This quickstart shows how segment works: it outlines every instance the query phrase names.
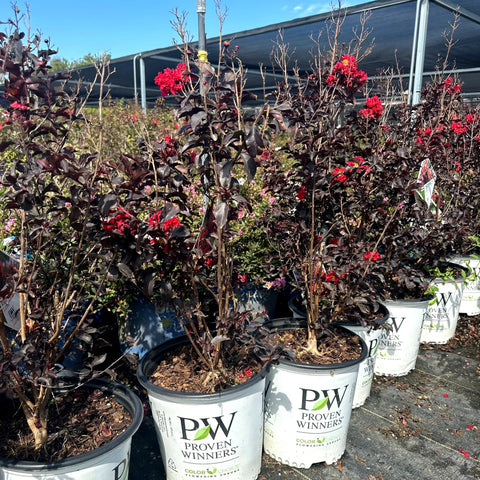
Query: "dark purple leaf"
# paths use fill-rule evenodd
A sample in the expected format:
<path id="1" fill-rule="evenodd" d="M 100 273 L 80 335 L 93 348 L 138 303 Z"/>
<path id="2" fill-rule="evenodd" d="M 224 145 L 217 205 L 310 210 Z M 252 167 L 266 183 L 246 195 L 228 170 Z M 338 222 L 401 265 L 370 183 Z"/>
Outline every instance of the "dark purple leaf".
<path id="1" fill-rule="evenodd" d="M 227 203 L 225 202 L 219 202 L 221 203 L 217 204 L 214 212 L 215 222 L 218 228 L 223 229 L 227 223 L 229 211 L 229 207 Z"/>

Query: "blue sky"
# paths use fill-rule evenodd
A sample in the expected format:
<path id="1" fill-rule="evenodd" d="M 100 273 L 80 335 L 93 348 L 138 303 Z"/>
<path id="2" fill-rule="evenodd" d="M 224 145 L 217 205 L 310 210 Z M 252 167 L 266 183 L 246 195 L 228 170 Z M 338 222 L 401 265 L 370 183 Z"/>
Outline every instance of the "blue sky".
<path id="1" fill-rule="evenodd" d="M 197 39 L 197 25 L 196 0 L 27 0 L 31 13 L 31 29 L 34 33 L 39 29 L 44 38 L 49 37 L 55 47 L 59 49 L 58 55 L 69 60 L 77 60 L 89 53 L 96 55 L 106 52 L 116 58 L 158 48 L 170 46 L 176 35 L 170 23 L 173 18 L 171 11 L 176 8 L 181 12 L 187 12 L 187 30 Z M 332 4 L 331 0 L 222 0 L 223 9 L 227 8 L 227 13 L 222 32 L 226 34 L 290 20 L 296 18 L 330 11 Z M 206 0 L 206 29 L 208 38 L 218 36 L 218 24 L 214 0 Z M 0 0 L 0 21 L 4 22 L 12 17 L 12 2 L 8 0 Z M 343 0 L 341 6 L 351 6 L 366 3 L 366 0 Z M 18 8 L 25 12 L 25 1 L 16 1 Z M 0 31 L 5 31 L 5 25 L 1 25 Z M 338 1 L 333 3 L 337 7 Z"/>

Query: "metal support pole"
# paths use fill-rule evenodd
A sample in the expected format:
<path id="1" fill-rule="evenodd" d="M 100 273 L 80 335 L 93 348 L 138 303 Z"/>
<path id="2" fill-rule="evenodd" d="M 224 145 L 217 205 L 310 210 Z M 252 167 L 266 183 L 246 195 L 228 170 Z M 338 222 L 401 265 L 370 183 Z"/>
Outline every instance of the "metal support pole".
<path id="1" fill-rule="evenodd" d="M 419 16 L 420 8 L 420 2 L 417 0 L 415 19 L 412 48 L 410 69 L 409 73 L 408 92 L 408 99 L 407 101 L 409 105 L 411 105 L 413 89 L 413 84 L 415 65 L 415 55 L 417 50 L 418 32 Z"/>
<path id="2" fill-rule="evenodd" d="M 137 58 L 141 56 L 141 54 L 136 54 L 133 59 L 133 74 L 134 94 L 134 100 L 136 105 L 138 105 L 138 98 L 137 83 L 137 79 L 136 62 Z"/>
<path id="3" fill-rule="evenodd" d="M 411 102 L 413 106 L 420 102 L 423 79 L 424 65 L 428 23 L 429 11 L 429 0 L 417 0 L 420 4 L 420 10 L 418 26 L 418 35 L 415 56 L 416 60 L 415 65 L 415 72 L 412 97 Z"/>
<path id="4" fill-rule="evenodd" d="M 145 63 L 144 59 L 141 55 L 140 58 L 140 85 L 141 101 L 141 105 L 143 113 L 146 113 L 146 90 L 145 69 Z"/>
<path id="5" fill-rule="evenodd" d="M 203 61 L 207 61 L 206 41 L 205 24 L 206 4 L 206 0 L 196 0 L 197 7 L 198 21 L 198 56 L 199 60 Z"/>

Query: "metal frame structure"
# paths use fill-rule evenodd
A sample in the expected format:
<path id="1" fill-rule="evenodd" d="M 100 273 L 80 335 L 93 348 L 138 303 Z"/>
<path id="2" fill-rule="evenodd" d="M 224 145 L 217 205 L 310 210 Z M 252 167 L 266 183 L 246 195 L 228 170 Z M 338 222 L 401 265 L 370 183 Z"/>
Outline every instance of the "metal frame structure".
<path id="1" fill-rule="evenodd" d="M 408 82 L 404 89 L 411 103 L 418 103 L 422 87 L 426 79 L 437 73 L 440 59 L 450 56 L 448 67 L 443 73 L 458 75 L 462 83 L 464 95 L 475 100 L 480 99 L 480 50 L 476 48 L 480 37 L 480 0 L 376 0 L 333 12 L 343 17 L 342 31 L 340 41 L 348 43 L 352 37 L 352 32 L 359 23 L 361 16 L 369 12 L 367 26 L 372 28 L 375 41 L 372 53 L 360 63 L 371 79 L 377 77 L 379 68 L 388 67 L 397 79 Z M 333 19 L 330 12 L 254 29 L 222 35 L 240 48 L 238 52 L 246 71 L 247 89 L 259 96 L 259 101 L 263 101 L 263 96 L 275 88 L 277 73 L 270 60 L 271 53 L 280 29 L 286 42 L 294 51 L 293 57 L 300 69 L 308 70 L 311 62 L 309 52 L 313 45 L 312 39 Z M 172 46 L 161 48 L 111 60 L 110 65 L 111 73 L 103 91 L 108 91 L 112 99 L 122 98 L 140 103 L 144 110 L 161 96 L 154 80 L 156 74 L 167 67 L 174 68 L 182 59 L 178 46 Z M 88 86 L 93 86 L 89 104 L 96 104 L 101 90 L 95 83 L 95 67 L 86 66 L 75 69 L 72 73 L 72 87 L 77 85 L 79 78 Z M 190 46 L 192 50 L 207 51 L 209 59 L 213 64 L 219 57 L 220 41 L 218 37 L 207 39 L 203 38 Z M 454 20 L 454 13 L 458 15 L 460 26 L 456 32 L 455 44 L 449 52 L 442 34 Z M 196 0 L 200 32 L 205 24 L 205 0 Z M 326 35 L 320 38 L 324 43 L 321 48 L 329 49 Z"/>

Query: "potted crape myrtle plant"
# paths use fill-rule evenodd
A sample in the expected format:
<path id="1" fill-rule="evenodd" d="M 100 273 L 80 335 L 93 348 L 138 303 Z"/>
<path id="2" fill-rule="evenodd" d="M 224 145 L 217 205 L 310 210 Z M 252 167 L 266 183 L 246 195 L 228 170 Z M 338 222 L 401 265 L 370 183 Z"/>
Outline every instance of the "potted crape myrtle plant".
<path id="1" fill-rule="evenodd" d="M 415 146 L 430 162 L 434 177 L 434 201 L 438 209 L 438 217 L 441 222 L 439 230 L 444 250 L 443 257 L 447 259 L 464 256 L 464 266 L 475 266 L 475 260 L 467 255 L 475 248 L 471 240 L 478 230 L 477 190 L 478 154 L 478 112 L 462 99 L 461 85 L 451 77 L 439 75 L 426 85 L 422 93 L 422 102 L 417 108 L 421 120 L 415 124 L 417 134 L 415 138 Z M 476 290 L 475 274 L 472 269 L 473 275 L 466 279 L 458 272 L 449 278 L 444 273 L 443 277 L 435 280 L 438 290 L 437 296 L 438 302 L 430 307 L 426 316 L 422 336 L 422 341 L 445 343 L 454 335 L 464 291 L 469 292 L 470 299 L 466 299 L 465 304 L 474 307 L 475 303 L 472 292 Z"/>
<path id="2" fill-rule="evenodd" d="M 387 116 L 380 116 L 376 120 L 374 114 L 369 114 L 368 107 L 359 110 L 359 115 L 369 122 L 356 130 L 357 141 L 355 148 L 356 156 L 371 157 L 371 167 L 375 172 L 371 186 L 376 195 L 367 195 L 362 199 L 363 210 L 371 225 L 383 234 L 377 246 L 384 270 L 381 277 L 375 277 L 375 289 L 390 311 L 389 328 L 381 332 L 379 349 L 375 366 L 375 373 L 390 375 L 404 375 L 414 368 L 420 343 L 424 315 L 432 298 L 425 295 L 428 289 L 433 294 L 431 272 L 441 264 L 452 250 L 452 244 L 462 240 L 462 212 L 449 205 L 440 217 L 437 210 L 431 207 L 430 197 L 425 196 L 432 171 L 428 158 L 418 146 L 418 126 L 415 121 L 425 121 L 436 116 L 427 110 L 420 114 L 419 106 L 411 107 L 404 103 L 390 108 Z"/>
<path id="3" fill-rule="evenodd" d="M 2 169 L 0 203 L 10 220 L 9 255 L 3 254 L 9 268 L 2 268 L 1 306 L 15 306 L 15 312 L 0 316 L 0 385 L 2 408 L 1 476 L 7 478 L 60 478 L 85 479 L 87 474 L 96 478 L 124 478 L 128 473 L 131 438 L 141 423 L 143 411 L 141 400 L 123 386 L 107 380 L 88 380 L 105 359 L 97 350 L 98 319 L 93 315 L 107 275 L 106 263 L 100 234 L 101 213 L 105 206 L 103 192 L 110 186 L 93 154 L 79 155 L 67 142 L 72 122 L 77 119 L 76 106 L 61 89 L 53 91 L 50 83 L 60 77 L 48 77 L 48 63 L 53 52 L 48 42 L 43 44 L 39 35 L 29 39 L 18 29 L 23 17 L 15 7 L 13 19 L 8 22 L 10 32 L 0 35 L 0 68 L 5 77 L 5 98 L 10 103 L 3 116 L 0 150 L 7 160 Z M 75 372 L 65 370 L 66 359 L 73 355 Z M 89 440 L 79 447 L 79 437 Z"/>
<path id="4" fill-rule="evenodd" d="M 243 90 L 241 63 L 225 42 L 217 71 L 207 62 L 194 59 L 185 37 L 182 19 L 176 17 L 185 49 L 185 62 L 159 73 L 155 80 L 163 95 L 172 95 L 179 101 L 174 113 L 179 126 L 178 133 L 160 140 L 156 149 L 148 151 L 144 158 L 126 157 L 119 167 L 120 177 L 112 190 L 110 211 L 104 225 L 116 248 L 123 242 L 121 267 L 118 273 L 125 276 L 149 298 L 168 298 L 186 334 L 154 348 L 141 359 L 138 369 L 139 382 L 147 389 L 168 479 L 201 478 L 206 475 L 218 478 L 226 474 L 233 479 L 255 479 L 260 472 L 263 434 L 263 396 L 265 380 L 264 362 L 253 355 L 256 345 L 249 332 L 254 318 L 248 310 L 239 308 L 234 289 L 239 272 L 235 270 L 231 239 L 237 234 L 232 228 L 249 204 L 239 191 L 240 179 L 251 181 L 255 175 L 256 159 L 265 147 L 263 131 L 265 123 L 261 113 L 253 118 L 243 110 L 242 104 L 253 97 Z M 197 201 L 190 201 L 193 188 L 197 193 Z"/>
<path id="5" fill-rule="evenodd" d="M 385 289 L 386 296 L 392 300 L 420 299 L 425 291 L 425 282 L 429 283 L 429 291 L 434 297 L 430 305 L 426 305 L 427 314 L 418 311 L 417 318 L 422 324 L 421 337 L 441 343 L 454 332 L 458 315 L 458 301 L 461 297 L 465 276 L 460 268 L 454 273 L 445 261 L 463 245 L 472 231 L 472 210 L 467 204 L 468 176 L 463 178 L 455 169 L 455 162 L 466 148 L 452 136 L 457 135 L 449 123 L 448 128 L 441 122 L 452 116 L 452 105 L 458 104 L 458 89 L 448 81 L 436 80 L 429 83 L 423 92 L 423 102 L 413 108 L 404 103 L 392 108 L 381 151 L 382 170 L 379 175 L 385 191 L 386 204 L 390 209 L 394 203 L 400 206 L 396 221 L 390 225 L 384 248 L 391 258 L 401 262 L 403 272 L 407 269 L 411 271 L 399 285 L 396 277 L 389 277 L 389 287 Z M 399 343 L 398 332 L 391 331 L 379 353 L 378 372 L 404 374 L 414 367 L 416 357 L 414 345 L 410 351 L 411 355 L 406 355 Z M 402 328 L 404 340 L 418 338 L 410 330 L 400 326 L 405 315 L 393 316 L 397 319 L 393 329 Z M 389 365 L 396 366 L 398 361 L 404 365 L 398 370 L 390 370 Z M 412 311 L 414 303 L 410 300 L 405 305 Z M 411 282 L 412 278 L 417 278 L 419 289 Z M 394 238 L 402 238 L 403 242 L 399 245 Z M 418 293 L 413 296 L 414 286 Z"/>
<path id="6" fill-rule="evenodd" d="M 290 319 L 266 324 L 278 331 L 269 340 L 279 342 L 295 353 L 295 361 L 282 359 L 270 368 L 266 398 L 264 446 L 267 453 L 282 462 L 306 468 L 316 462 L 331 463 L 338 460 L 344 452 L 359 364 L 368 354 L 365 341 L 336 324 L 350 322 L 373 326 L 376 321 L 385 317 L 377 298 L 374 279 L 382 273 L 383 256 L 377 250 L 385 232 L 372 228 L 368 216 L 363 214 L 363 196 L 375 195 L 368 187 L 375 173 L 372 166 L 373 155 L 361 157 L 350 148 L 360 123 L 366 120 L 355 112 L 355 95 L 363 93 L 368 77 L 359 67 L 356 56 L 336 51 L 317 60 L 315 69 L 304 76 L 297 72 L 295 85 L 281 84 L 276 95 L 276 103 L 291 136 L 285 146 L 265 162 L 265 186 L 274 198 L 270 213 L 264 217 L 264 231 L 277 246 L 280 266 L 288 271 L 289 281 L 302 295 L 306 321 L 300 324 Z M 377 97 L 367 107 L 376 115 L 383 108 Z"/>

